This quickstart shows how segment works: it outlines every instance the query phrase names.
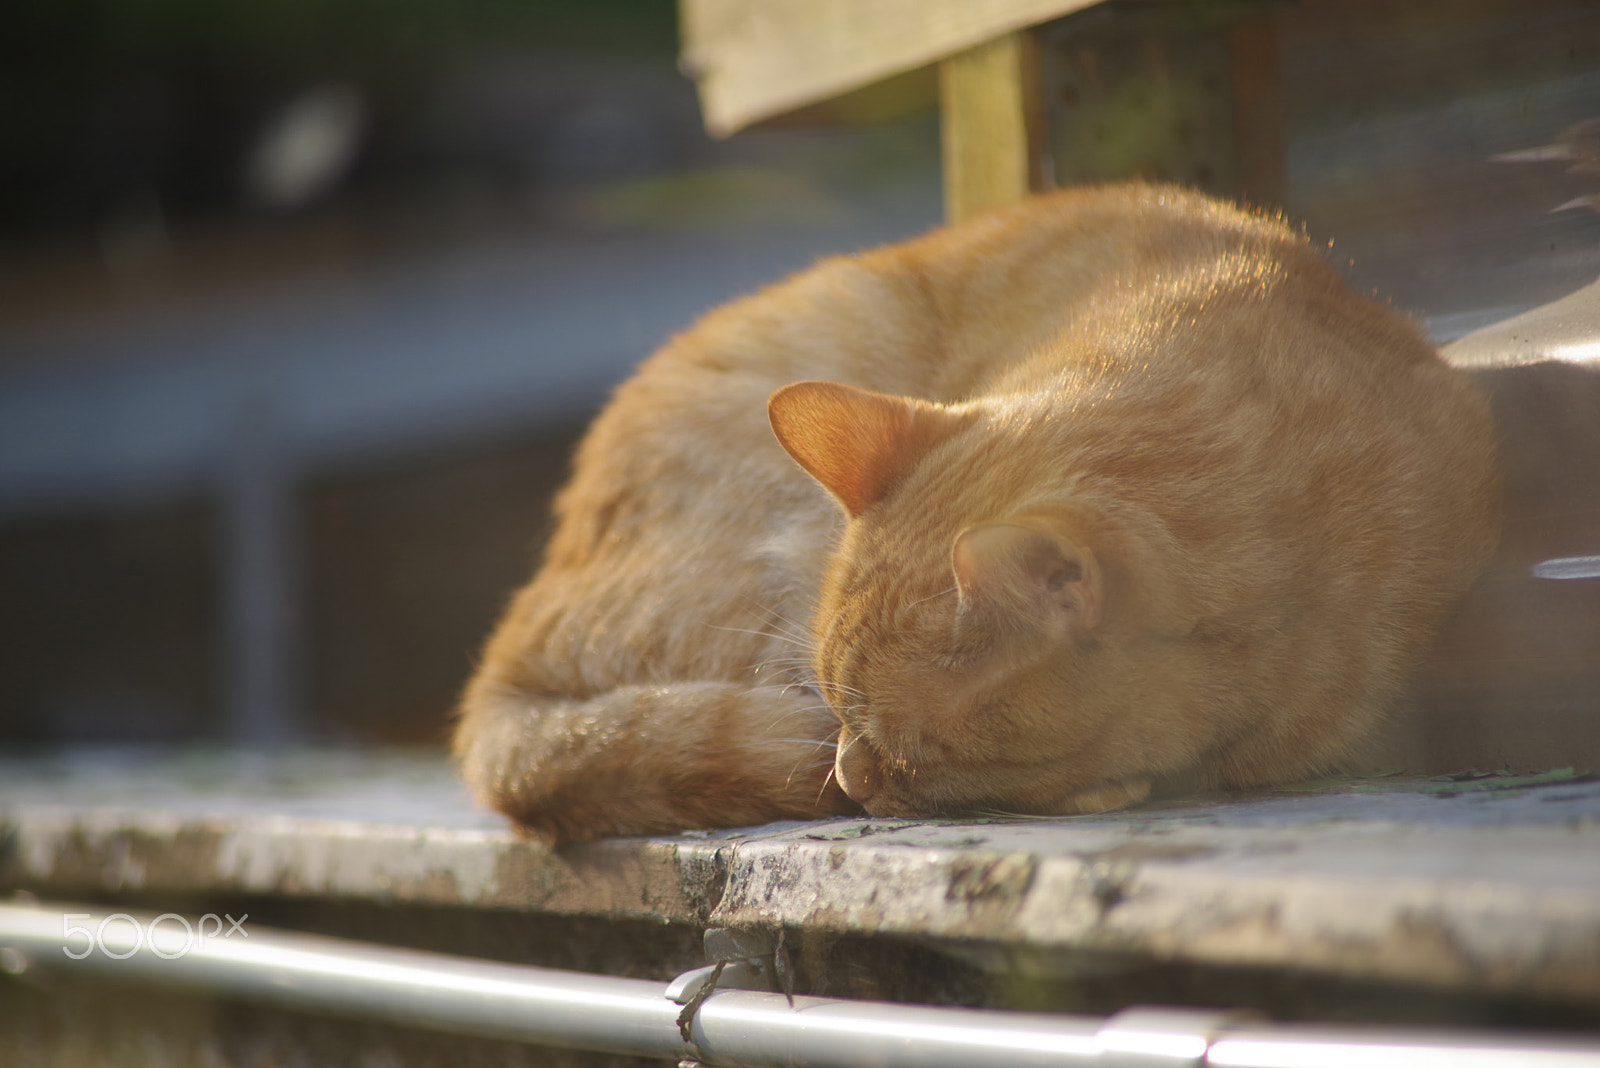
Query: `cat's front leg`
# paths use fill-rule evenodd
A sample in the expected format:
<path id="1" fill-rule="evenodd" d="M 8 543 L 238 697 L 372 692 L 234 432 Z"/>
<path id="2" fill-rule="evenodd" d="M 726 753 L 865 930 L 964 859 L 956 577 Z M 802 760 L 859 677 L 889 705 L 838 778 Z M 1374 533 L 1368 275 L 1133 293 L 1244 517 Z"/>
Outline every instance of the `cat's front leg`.
<path id="1" fill-rule="evenodd" d="M 466 699 L 455 739 L 456 756 L 468 785 L 481 802 L 507 815 L 529 834 L 552 844 L 607 836 L 664 833 L 704 827 L 751 825 L 786 818 L 815 818 L 859 811 L 832 780 L 834 717 L 814 694 L 796 687 L 751 687 L 733 683 L 709 682 L 623 687 L 583 699 L 479 688 Z"/>

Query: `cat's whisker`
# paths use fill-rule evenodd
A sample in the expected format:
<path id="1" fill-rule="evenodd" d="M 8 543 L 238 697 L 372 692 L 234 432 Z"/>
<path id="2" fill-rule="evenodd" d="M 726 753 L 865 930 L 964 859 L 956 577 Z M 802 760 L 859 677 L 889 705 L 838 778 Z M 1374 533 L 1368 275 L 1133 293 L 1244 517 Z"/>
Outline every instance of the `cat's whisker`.
<path id="1" fill-rule="evenodd" d="M 762 679 L 765 666 L 757 668 L 754 674 L 761 685 L 775 685 L 786 695 L 797 689 L 808 689 L 798 669 L 789 667 L 767 672 L 767 678 Z M 781 675 L 787 677 L 783 679 L 775 679 L 770 676 Z"/>
<path id="2" fill-rule="evenodd" d="M 811 664 L 809 659 L 796 658 L 792 660 L 774 659 L 762 662 L 764 667 L 781 668 L 802 683 L 814 686 L 811 673 Z"/>
<path id="3" fill-rule="evenodd" d="M 818 680 L 816 685 L 823 696 L 832 702 L 837 701 L 840 697 L 853 698 L 859 705 L 865 703 L 868 695 L 864 692 L 856 688 L 837 683 Z"/>
<path id="4" fill-rule="evenodd" d="M 809 648 L 812 643 L 812 637 L 808 626 L 798 621 L 789 619 L 776 609 L 769 605 L 756 604 L 751 607 L 766 618 L 773 626 L 772 632 L 765 632 L 768 636 L 781 638 L 804 648 Z"/>
<path id="5" fill-rule="evenodd" d="M 764 603 L 757 606 L 757 610 L 772 619 L 788 627 L 797 632 L 809 632 L 809 624 L 803 620 L 791 619 L 773 605 Z M 807 616 L 813 614 L 815 606 L 815 596 L 806 597 Z"/>
<path id="6" fill-rule="evenodd" d="M 1038 816 L 1037 814 L 1028 814 L 997 808 L 976 808 L 968 811 L 965 815 L 988 819 L 1000 819 L 1010 821 L 1030 821 L 1051 818 Z"/>
<path id="7" fill-rule="evenodd" d="M 831 766 L 825 776 L 821 787 L 818 792 L 815 803 L 820 805 L 822 799 L 825 794 L 830 783 L 834 782 L 835 774 L 835 766 Z"/>
<path id="8" fill-rule="evenodd" d="M 806 764 L 796 764 L 790 771 L 785 781 L 786 786 L 792 786 L 795 778 L 824 768 L 829 769 L 830 776 L 835 763 L 831 760 L 817 761 Z"/>
<path id="9" fill-rule="evenodd" d="M 807 679 L 809 662 L 797 660 L 790 662 L 775 659 L 762 662 L 756 669 L 755 673 L 759 675 L 763 671 L 773 670 L 780 671 L 788 675 L 796 682 L 802 685 L 811 685 Z"/>
<path id="10" fill-rule="evenodd" d="M 812 738 L 796 737 L 775 737 L 748 741 L 741 743 L 743 747 L 750 748 L 772 745 L 809 745 L 819 749 L 826 748 L 833 748 L 836 743 L 824 742 Z"/>
<path id="11" fill-rule="evenodd" d="M 734 627 L 718 624 L 706 623 L 707 628 L 732 633 L 740 633 L 787 641 L 794 641 L 794 636 L 756 628 L 748 628 Z"/>
<path id="12" fill-rule="evenodd" d="M 766 719 L 765 724 L 768 733 L 775 731 L 780 725 L 796 719 L 814 724 L 836 721 L 830 705 L 816 704 L 782 711 Z"/>
<path id="13" fill-rule="evenodd" d="M 991 819 L 1001 819 L 1013 822 L 1041 822 L 1073 819 L 1085 816 L 1097 815 L 1106 812 L 1118 811 L 1114 808 L 1078 813 L 1063 813 L 1051 814 L 1029 813 L 996 808 L 970 809 L 969 815 Z"/>
<path id="14" fill-rule="evenodd" d="M 958 587 L 953 585 L 935 593 L 912 602 L 904 607 L 910 608 L 930 600 L 945 596 L 956 591 Z"/>
<path id="15" fill-rule="evenodd" d="M 723 745 L 702 745 L 697 751 L 704 755 L 733 756 L 747 753 L 753 758 L 758 754 L 767 754 L 800 751 L 797 760 L 805 760 L 815 756 L 820 759 L 836 747 L 836 742 L 804 736 L 787 737 L 779 736 L 766 736 L 731 741 Z M 831 755 L 826 758 L 831 761 Z"/>
<path id="16" fill-rule="evenodd" d="M 794 631 L 780 630 L 772 633 L 773 637 L 778 638 L 794 646 L 807 654 L 812 650 L 813 640 L 810 635 L 798 630 Z"/>
<path id="17" fill-rule="evenodd" d="M 787 684 L 782 691 L 787 696 L 798 690 L 805 691 L 820 697 L 814 687 L 803 681 L 798 681 Z M 824 700 L 821 704 L 808 705 L 808 709 L 831 709 L 831 705 Z"/>
<path id="18" fill-rule="evenodd" d="M 804 715 L 814 720 L 831 721 L 837 721 L 831 706 L 823 703 L 796 710 L 789 715 Z"/>

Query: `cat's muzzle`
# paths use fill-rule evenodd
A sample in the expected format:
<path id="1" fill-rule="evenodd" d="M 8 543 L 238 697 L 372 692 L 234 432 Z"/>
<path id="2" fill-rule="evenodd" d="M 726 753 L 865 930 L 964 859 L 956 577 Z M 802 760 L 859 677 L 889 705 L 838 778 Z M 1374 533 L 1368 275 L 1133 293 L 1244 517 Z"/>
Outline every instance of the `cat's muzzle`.
<path id="1" fill-rule="evenodd" d="M 835 778 L 850 799 L 872 811 L 870 802 L 882 792 L 884 785 L 884 773 L 881 761 L 862 737 L 846 729 L 841 729 L 835 764 Z"/>

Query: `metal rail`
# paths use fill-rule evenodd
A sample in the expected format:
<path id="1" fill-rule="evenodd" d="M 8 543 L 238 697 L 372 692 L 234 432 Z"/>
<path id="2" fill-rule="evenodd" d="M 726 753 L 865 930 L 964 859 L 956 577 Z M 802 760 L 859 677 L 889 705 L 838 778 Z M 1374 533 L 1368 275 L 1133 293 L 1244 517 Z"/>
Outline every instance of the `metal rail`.
<path id="1" fill-rule="evenodd" d="M 978 1063 L 1068 1068 L 1200 1068 L 1207 1065 L 1267 1068 L 1600 1068 L 1600 1041 L 1459 1032 L 1421 1033 L 1240 1026 L 1235 1015 L 1179 1009 L 1131 1009 L 1109 1019 L 828 999 L 739 990 L 718 990 L 697 1006 L 685 1042 L 677 1023 L 690 983 L 664 984 L 507 964 L 239 925 L 211 927 L 174 914 L 106 913 L 88 907 L 54 904 L 0 905 L 0 964 L 11 973 L 35 968 L 91 970 L 103 978 L 178 986 L 316 1012 L 380 1020 L 405 1026 L 578 1049 L 708 1062 L 713 1065 L 944 1068 Z"/>

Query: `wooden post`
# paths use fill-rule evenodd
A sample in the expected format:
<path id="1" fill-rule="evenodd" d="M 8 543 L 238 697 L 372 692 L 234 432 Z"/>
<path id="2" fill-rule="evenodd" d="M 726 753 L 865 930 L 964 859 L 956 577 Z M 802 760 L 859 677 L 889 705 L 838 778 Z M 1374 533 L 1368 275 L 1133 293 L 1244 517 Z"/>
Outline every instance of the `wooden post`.
<path id="1" fill-rule="evenodd" d="M 1227 32 L 1232 78 L 1234 145 L 1237 163 L 1235 197 L 1259 207 L 1282 208 L 1285 197 L 1286 140 L 1283 87 L 1275 22 L 1270 12 L 1240 22 Z"/>
<path id="2" fill-rule="evenodd" d="M 984 209 L 1017 199 L 1046 185 L 1043 110 L 1038 89 L 1037 54 L 1030 31 L 1021 29 L 945 59 L 939 66 L 943 179 L 947 221 L 958 221 Z"/>

